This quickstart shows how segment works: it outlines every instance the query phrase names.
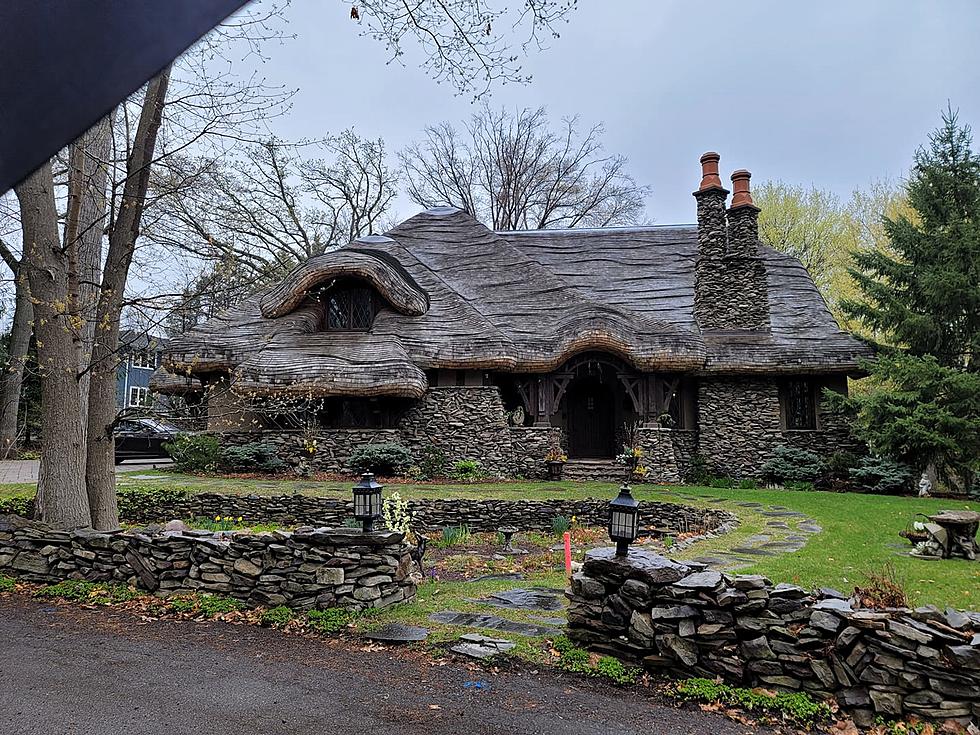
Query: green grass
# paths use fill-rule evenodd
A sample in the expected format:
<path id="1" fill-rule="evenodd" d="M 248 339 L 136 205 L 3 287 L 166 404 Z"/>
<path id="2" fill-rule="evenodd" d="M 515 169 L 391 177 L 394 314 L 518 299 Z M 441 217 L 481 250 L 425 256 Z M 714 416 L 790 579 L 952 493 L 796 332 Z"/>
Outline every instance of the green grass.
<path id="1" fill-rule="evenodd" d="M 980 509 L 979 501 L 931 499 L 854 494 L 757 489 L 639 486 L 634 493 L 639 499 L 666 500 L 727 509 L 737 514 L 742 522 L 736 531 L 719 538 L 697 544 L 677 555 L 684 559 L 738 547 L 748 536 L 765 532 L 768 519 L 755 510 L 738 507 L 737 502 L 748 501 L 780 505 L 805 513 L 824 529 L 810 538 L 802 551 L 763 558 L 744 572 L 765 574 L 775 581 L 795 582 L 808 587 L 831 586 L 846 592 L 865 581 L 864 574 L 891 562 L 915 604 L 930 604 L 980 610 L 980 563 L 959 560 L 927 561 L 897 554 L 894 546 L 905 543 L 898 535 L 915 513 L 933 513 L 944 508 Z M 483 482 L 474 484 L 450 483 L 446 484 L 390 483 L 406 499 L 443 498 L 548 499 L 612 498 L 615 494 L 615 482 Z M 119 488 L 178 489 L 193 492 L 272 495 L 299 493 L 312 496 L 349 497 L 352 482 L 296 480 L 234 479 L 193 476 L 155 472 L 160 481 L 137 481 L 120 474 Z M 28 485 L 0 485 L 0 497 L 11 497 L 34 492 Z M 697 497 L 694 501 L 677 498 L 678 493 Z M 726 498 L 725 502 L 709 504 L 707 498 Z M 562 584 L 560 572 L 556 572 L 556 587 Z M 465 596 L 478 596 L 469 588 Z"/>

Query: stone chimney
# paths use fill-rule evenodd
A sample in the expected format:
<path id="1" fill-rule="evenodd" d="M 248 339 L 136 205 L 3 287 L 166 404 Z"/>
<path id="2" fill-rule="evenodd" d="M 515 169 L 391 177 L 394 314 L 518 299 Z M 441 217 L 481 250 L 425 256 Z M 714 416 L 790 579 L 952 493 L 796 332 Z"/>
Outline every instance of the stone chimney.
<path id="1" fill-rule="evenodd" d="M 702 168 L 702 180 L 698 190 L 694 194 L 697 201 L 697 213 L 699 250 L 701 257 L 723 257 L 727 247 L 726 207 L 728 191 L 723 187 L 719 174 L 720 155 L 715 152 L 707 152 L 701 156 L 700 161 Z"/>
<path id="2" fill-rule="evenodd" d="M 768 284 L 765 263 L 760 257 L 758 234 L 758 209 L 752 201 L 749 183 L 751 174 L 743 169 L 732 174 L 734 194 L 730 208 L 725 209 L 728 192 L 722 186 L 718 171 L 719 155 L 710 151 L 701 157 L 702 171 L 702 184 L 694 194 L 697 201 L 699 251 L 695 269 L 695 289 L 694 308 L 695 318 L 703 331 L 768 331 L 770 327 Z"/>
<path id="3" fill-rule="evenodd" d="M 758 215 L 760 211 L 754 204 L 751 196 L 750 183 L 751 173 L 747 170 L 741 169 L 734 172 L 731 176 L 734 194 L 731 206 L 728 211 L 729 242 L 728 254 L 732 256 L 747 257 L 757 257 L 759 253 L 758 226 Z"/>

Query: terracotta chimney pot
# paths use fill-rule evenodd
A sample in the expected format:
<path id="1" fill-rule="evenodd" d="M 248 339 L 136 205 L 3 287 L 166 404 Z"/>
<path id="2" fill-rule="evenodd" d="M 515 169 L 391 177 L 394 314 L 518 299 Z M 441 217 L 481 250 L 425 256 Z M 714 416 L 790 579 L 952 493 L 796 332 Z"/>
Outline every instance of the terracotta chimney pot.
<path id="1" fill-rule="evenodd" d="M 720 155 L 716 152 L 706 152 L 700 158 L 700 162 L 702 166 L 702 180 L 698 191 L 703 191 L 714 188 L 723 189 L 722 182 L 719 175 L 719 167 Z"/>
<path id="2" fill-rule="evenodd" d="M 743 206 L 754 206 L 750 190 L 750 182 L 751 174 L 748 170 L 740 169 L 731 174 L 734 192 L 730 208 L 732 209 Z"/>

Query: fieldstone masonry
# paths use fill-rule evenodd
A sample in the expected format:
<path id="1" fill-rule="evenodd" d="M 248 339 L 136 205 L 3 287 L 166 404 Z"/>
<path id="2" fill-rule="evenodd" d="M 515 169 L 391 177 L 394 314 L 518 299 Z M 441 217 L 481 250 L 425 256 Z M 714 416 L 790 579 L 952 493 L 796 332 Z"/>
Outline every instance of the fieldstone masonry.
<path id="1" fill-rule="evenodd" d="M 414 529 L 421 531 L 437 531 L 445 527 L 467 525 L 472 532 L 495 532 L 502 526 L 511 526 L 523 531 L 550 530 L 555 516 L 574 517 L 584 525 L 605 526 L 608 516 L 608 499 L 562 500 L 486 500 L 445 499 L 441 500 L 411 500 L 406 504 Z M 143 514 L 125 520 L 140 523 L 160 522 L 172 518 L 242 517 L 246 522 L 340 526 L 353 517 L 353 501 L 337 498 L 323 498 L 300 495 L 264 496 L 247 496 L 204 493 L 189 495 L 170 501 L 162 501 Z M 739 522 L 734 514 L 717 508 L 700 508 L 672 503 L 640 501 L 641 522 L 648 532 L 678 533 L 697 530 L 716 531 L 734 527 Z"/>
<path id="2" fill-rule="evenodd" d="M 561 429 L 552 426 L 509 426 L 498 388 L 489 386 L 434 387 L 402 417 L 395 429 L 326 429 L 316 432 L 317 452 L 311 456 L 304 449 L 307 436 L 301 431 L 261 430 L 226 430 L 216 433 L 222 443 L 230 446 L 262 441 L 276 447 L 279 457 L 295 468 L 304 462 L 315 472 L 348 473 L 351 452 L 367 444 L 395 442 L 404 445 L 419 457 L 426 447 L 439 447 L 451 462 L 461 459 L 475 459 L 490 477 L 548 478 L 545 457 L 552 445 L 561 438 Z M 821 412 L 821 429 L 813 431 L 784 431 L 781 427 L 778 387 L 771 378 L 705 377 L 699 382 L 699 430 L 666 429 L 656 426 L 640 427 L 639 438 L 650 473 L 646 481 L 676 483 L 687 478 L 693 456 L 700 451 L 719 474 L 735 477 L 756 477 L 776 445 L 787 444 L 825 453 L 860 450 L 859 444 L 851 437 L 845 424 L 831 413 Z M 621 467 L 611 465 L 604 479 L 616 481 L 622 477 Z"/>
<path id="3" fill-rule="evenodd" d="M 387 532 L 366 534 L 353 529 L 300 528 L 292 532 L 255 533 L 213 533 L 205 531 L 133 532 L 56 531 L 43 524 L 12 516 L 0 516 L 0 572 L 34 582 L 51 583 L 72 579 L 129 584 L 162 596 L 193 592 L 215 593 L 243 600 L 250 605 L 285 606 L 303 610 L 336 607 L 355 609 L 387 606 L 413 599 L 416 591 L 409 549 L 401 534 Z"/>
<path id="4" fill-rule="evenodd" d="M 828 457 L 835 452 L 846 451 L 861 453 L 866 450 L 851 434 L 845 420 L 837 414 L 821 409 L 819 417 L 820 429 L 788 431 L 782 428 L 778 385 L 771 379 L 744 377 L 716 377 L 699 383 L 699 449 L 718 474 L 733 477 L 759 477 L 762 467 L 770 457 L 774 446 L 787 445 L 812 451 Z"/>
<path id="5" fill-rule="evenodd" d="M 834 698 L 861 725 L 869 725 L 877 714 L 889 719 L 913 715 L 932 720 L 980 718 L 980 614 L 927 608 L 878 610 L 854 609 L 852 601 L 832 589 L 809 592 L 795 585 L 777 584 L 757 575 L 730 576 L 694 563 L 682 563 L 635 549 L 626 557 L 616 557 L 612 548 L 589 551 L 581 571 L 573 577 L 569 592 L 568 633 L 572 639 L 593 649 L 640 663 L 648 669 L 678 676 L 720 677 L 729 683 L 811 693 L 818 698 Z"/>

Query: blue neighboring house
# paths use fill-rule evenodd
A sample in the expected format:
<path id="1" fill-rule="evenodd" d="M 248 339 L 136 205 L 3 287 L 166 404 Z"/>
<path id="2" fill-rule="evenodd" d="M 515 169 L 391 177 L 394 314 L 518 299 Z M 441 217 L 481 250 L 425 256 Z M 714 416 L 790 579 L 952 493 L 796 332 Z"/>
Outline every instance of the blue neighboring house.
<path id="1" fill-rule="evenodd" d="M 137 408 L 148 408 L 154 405 L 155 396 L 150 388 L 150 377 L 161 364 L 161 356 L 168 342 L 165 338 L 158 337 L 134 330 L 121 330 L 119 340 L 119 353 L 120 363 L 117 369 L 117 405 L 120 411 Z"/>

